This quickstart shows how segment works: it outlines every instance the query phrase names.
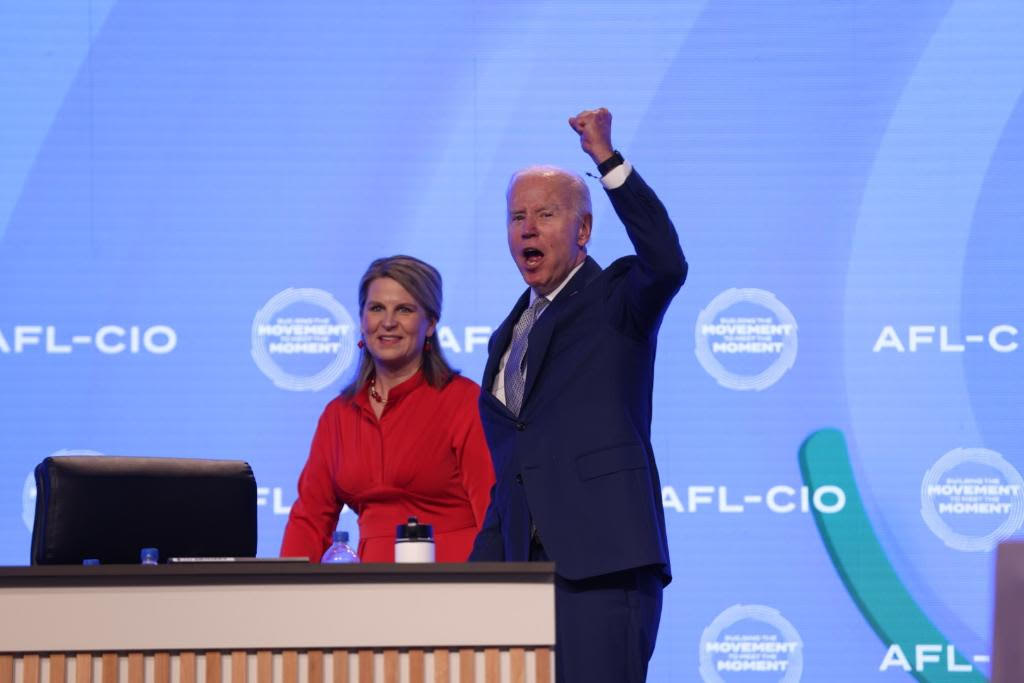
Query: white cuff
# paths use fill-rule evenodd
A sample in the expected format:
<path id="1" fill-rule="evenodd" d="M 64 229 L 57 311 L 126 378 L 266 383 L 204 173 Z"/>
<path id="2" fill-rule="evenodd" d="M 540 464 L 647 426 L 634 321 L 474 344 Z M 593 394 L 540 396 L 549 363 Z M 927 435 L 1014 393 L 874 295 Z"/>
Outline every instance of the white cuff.
<path id="1" fill-rule="evenodd" d="M 600 179 L 602 184 L 606 190 L 612 190 L 617 188 L 624 184 L 632 169 L 631 163 L 627 160 L 610 171 Z"/>

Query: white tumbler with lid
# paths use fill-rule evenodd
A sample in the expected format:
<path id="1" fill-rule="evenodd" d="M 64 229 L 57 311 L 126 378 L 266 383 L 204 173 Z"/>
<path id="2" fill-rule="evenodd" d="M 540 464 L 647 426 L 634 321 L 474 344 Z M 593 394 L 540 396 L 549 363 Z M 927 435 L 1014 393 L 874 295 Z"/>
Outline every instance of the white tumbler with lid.
<path id="1" fill-rule="evenodd" d="M 432 525 L 419 523 L 415 516 L 408 518 L 408 523 L 398 525 L 396 530 L 395 563 L 412 563 L 435 562 L 435 548 L 433 537 Z"/>

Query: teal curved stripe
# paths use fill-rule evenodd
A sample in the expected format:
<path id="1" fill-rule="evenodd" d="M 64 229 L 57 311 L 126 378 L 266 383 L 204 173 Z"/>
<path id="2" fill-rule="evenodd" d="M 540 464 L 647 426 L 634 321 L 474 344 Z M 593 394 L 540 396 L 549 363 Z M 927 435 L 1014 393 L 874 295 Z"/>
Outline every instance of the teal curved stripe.
<path id="1" fill-rule="evenodd" d="M 846 495 L 846 506 L 839 512 L 828 515 L 814 509 L 814 519 L 831 559 L 847 590 L 865 618 L 887 648 L 892 644 L 899 644 L 913 667 L 915 648 L 918 644 L 942 644 L 941 662 L 926 665 L 923 672 L 911 671 L 911 675 L 924 683 L 981 683 L 989 680 L 977 671 L 951 672 L 946 670 L 946 646 L 950 643 L 932 623 L 913 599 L 894 570 L 876 536 L 864 508 L 850 464 L 845 438 L 838 429 L 824 429 L 813 433 L 800 447 L 799 455 L 800 467 L 805 484 L 812 489 L 826 485 L 840 486 Z M 958 656 L 956 664 L 967 664 Z"/>

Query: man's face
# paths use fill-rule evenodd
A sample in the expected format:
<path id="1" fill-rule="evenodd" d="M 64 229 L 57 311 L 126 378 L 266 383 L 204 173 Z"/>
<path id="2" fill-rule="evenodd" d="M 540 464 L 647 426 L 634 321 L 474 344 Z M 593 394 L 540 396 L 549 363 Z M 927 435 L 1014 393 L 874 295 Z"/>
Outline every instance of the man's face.
<path id="1" fill-rule="evenodd" d="M 511 253 L 526 283 L 540 295 L 547 295 L 561 283 L 572 269 L 586 257 L 584 247 L 590 236 L 590 215 L 580 219 L 577 215 L 569 180 L 565 176 L 527 173 L 517 178 L 508 195 L 508 242 Z"/>

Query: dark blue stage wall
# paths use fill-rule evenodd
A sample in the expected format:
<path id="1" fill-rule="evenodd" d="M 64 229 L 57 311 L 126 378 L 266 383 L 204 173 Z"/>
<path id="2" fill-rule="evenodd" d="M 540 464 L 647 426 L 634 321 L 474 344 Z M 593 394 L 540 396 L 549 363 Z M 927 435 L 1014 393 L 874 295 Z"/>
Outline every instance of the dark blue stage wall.
<path id="1" fill-rule="evenodd" d="M 274 556 L 317 417 L 352 372 L 357 279 L 372 258 L 404 251 L 438 265 L 446 279 L 442 345 L 466 376 L 480 380 L 488 336 L 524 288 L 504 243 L 504 190 L 510 171 L 532 162 L 591 168 L 564 119 L 584 108 L 607 106 L 615 115 L 614 141 L 662 197 L 679 229 L 692 273 L 663 322 L 657 368 L 654 429 L 676 578 L 667 593 L 653 681 L 765 681 L 984 680 L 988 672 L 995 544 L 1019 533 L 1024 519 L 1022 424 L 1024 161 L 1024 4 L 1018 0 L 917 2 L 789 1 L 410 3 L 5 0 L 0 15 L 0 563 L 27 564 L 33 502 L 32 467 L 49 454 L 68 452 L 247 459 L 259 483 L 260 555 Z M 593 255 L 604 265 L 631 249 L 596 180 Z"/>

